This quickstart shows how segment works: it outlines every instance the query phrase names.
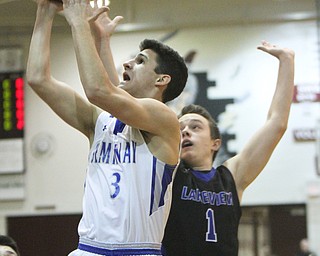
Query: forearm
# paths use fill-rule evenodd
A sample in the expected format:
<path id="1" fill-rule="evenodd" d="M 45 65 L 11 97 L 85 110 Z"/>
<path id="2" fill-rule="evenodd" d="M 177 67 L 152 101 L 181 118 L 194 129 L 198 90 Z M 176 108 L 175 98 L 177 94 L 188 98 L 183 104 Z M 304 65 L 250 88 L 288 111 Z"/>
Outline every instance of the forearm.
<path id="1" fill-rule="evenodd" d="M 72 33 L 77 61 L 81 80 L 86 94 L 89 100 L 93 97 L 100 91 L 106 89 L 108 92 L 108 88 L 112 85 L 108 76 L 101 61 L 95 46 L 95 44 L 91 34 L 90 29 L 89 23 L 84 20 L 72 26 Z"/>
<path id="2" fill-rule="evenodd" d="M 99 55 L 102 62 L 107 72 L 112 83 L 117 86 L 120 83 L 119 78 L 116 67 L 115 66 L 114 60 L 111 49 L 110 42 L 110 38 L 104 38 L 106 39 L 102 39 L 101 42 L 99 51 Z"/>
<path id="3" fill-rule="evenodd" d="M 50 76 L 50 44 L 51 32 L 54 14 L 54 12 L 48 8 L 43 6 L 39 5 L 37 10 L 37 14 L 34 28 L 32 36 L 30 45 L 28 61 L 27 66 L 27 77 L 28 83 L 32 86 L 36 84 L 42 83 L 44 79 L 48 79 Z"/>
<path id="4" fill-rule="evenodd" d="M 286 127 L 288 119 L 293 96 L 294 88 L 294 54 L 291 52 L 286 53 L 279 57 L 279 66 L 277 84 L 272 102 L 269 111 L 268 118 L 276 118 L 279 123 Z"/>

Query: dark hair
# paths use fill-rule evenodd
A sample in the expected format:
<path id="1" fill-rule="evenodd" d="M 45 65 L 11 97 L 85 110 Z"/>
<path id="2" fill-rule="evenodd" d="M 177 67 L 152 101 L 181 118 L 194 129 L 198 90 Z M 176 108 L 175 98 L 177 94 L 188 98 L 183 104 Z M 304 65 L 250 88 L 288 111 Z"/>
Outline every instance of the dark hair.
<path id="1" fill-rule="evenodd" d="M 20 255 L 17 244 L 14 239 L 9 236 L 1 235 L 0 236 L 0 245 L 11 247 L 17 254 L 19 256 L 20 256 Z"/>
<path id="2" fill-rule="evenodd" d="M 212 139 L 221 139 L 221 135 L 218 127 L 216 122 L 213 118 L 211 114 L 203 107 L 199 105 L 191 104 L 186 106 L 181 110 L 181 112 L 178 116 L 178 118 L 190 113 L 194 113 L 202 116 L 206 119 L 208 120 L 210 130 L 210 134 Z M 213 155 L 213 160 L 212 160 L 213 162 L 218 152 L 217 150 Z"/>
<path id="3" fill-rule="evenodd" d="M 159 41 L 150 39 L 144 39 L 140 44 L 140 51 L 147 49 L 154 51 L 158 55 L 156 60 L 158 64 L 154 71 L 158 74 L 167 74 L 171 76 L 171 80 L 167 87 L 164 91 L 162 97 L 162 101 L 165 103 L 174 99 L 181 94 L 186 84 L 187 79 L 188 75 L 188 70 L 184 60 L 177 52 L 168 46 Z"/>

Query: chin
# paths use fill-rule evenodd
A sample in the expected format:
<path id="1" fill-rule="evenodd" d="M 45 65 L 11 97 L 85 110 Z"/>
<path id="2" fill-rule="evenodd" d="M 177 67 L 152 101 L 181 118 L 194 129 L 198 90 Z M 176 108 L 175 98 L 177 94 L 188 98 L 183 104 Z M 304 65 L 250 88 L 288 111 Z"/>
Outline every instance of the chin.
<path id="1" fill-rule="evenodd" d="M 193 156 L 189 153 L 181 153 L 180 155 L 180 159 L 185 162 L 189 160 L 187 159 L 189 159 Z"/>

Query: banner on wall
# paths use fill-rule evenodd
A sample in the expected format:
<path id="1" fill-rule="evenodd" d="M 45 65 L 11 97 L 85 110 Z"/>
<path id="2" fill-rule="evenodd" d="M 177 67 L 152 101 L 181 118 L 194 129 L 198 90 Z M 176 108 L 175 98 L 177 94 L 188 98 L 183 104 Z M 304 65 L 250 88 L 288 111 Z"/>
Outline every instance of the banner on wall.
<path id="1" fill-rule="evenodd" d="M 296 142 L 312 142 L 316 141 L 316 129 L 312 128 L 304 128 L 302 129 L 294 129 L 293 132 L 294 138 Z"/>
<path id="2" fill-rule="evenodd" d="M 308 102 L 320 102 L 320 87 L 318 84 L 314 83 L 315 84 L 301 84 L 295 85 L 294 90 L 293 102 L 295 103 Z"/>

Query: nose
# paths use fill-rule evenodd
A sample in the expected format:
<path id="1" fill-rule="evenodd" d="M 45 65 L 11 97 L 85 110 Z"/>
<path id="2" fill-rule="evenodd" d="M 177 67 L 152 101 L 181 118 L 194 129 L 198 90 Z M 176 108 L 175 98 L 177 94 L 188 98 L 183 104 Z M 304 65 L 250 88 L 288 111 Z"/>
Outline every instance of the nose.
<path id="1" fill-rule="evenodd" d="M 181 130 L 182 136 L 183 138 L 187 136 L 190 136 L 190 132 L 189 131 L 188 126 L 186 126 Z"/>
<path id="2" fill-rule="evenodd" d="M 130 60 L 123 63 L 124 70 L 125 69 L 131 69 L 132 67 L 132 60 Z"/>

